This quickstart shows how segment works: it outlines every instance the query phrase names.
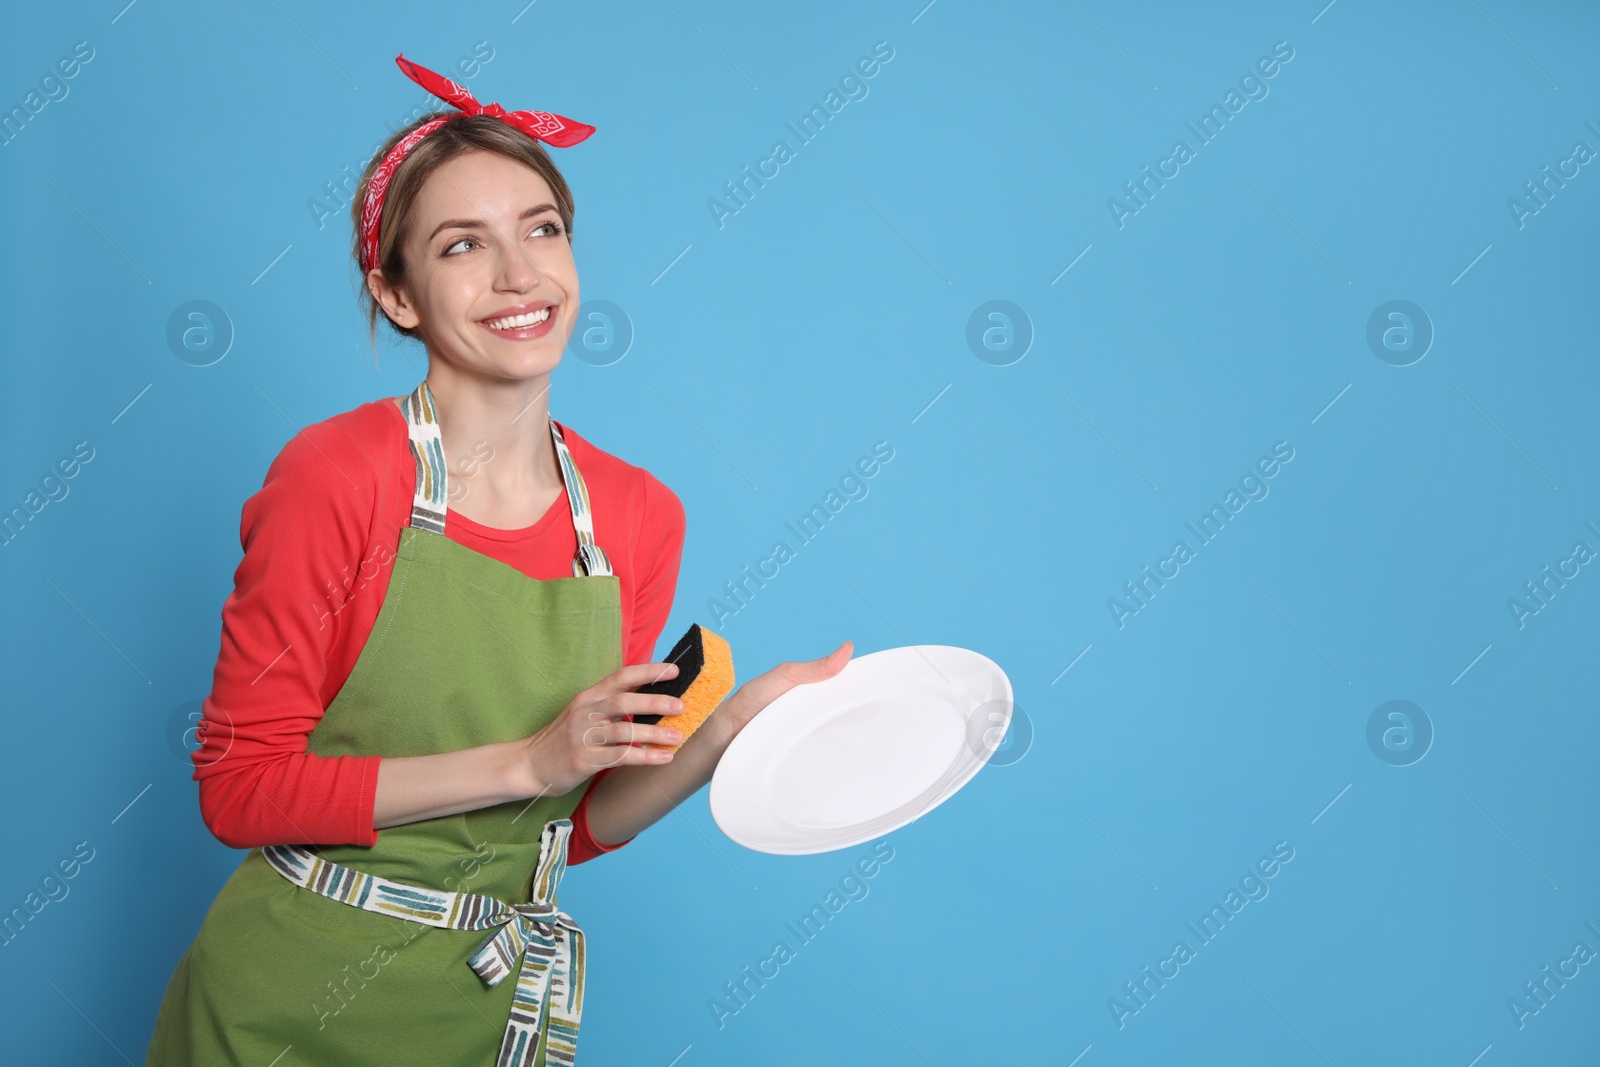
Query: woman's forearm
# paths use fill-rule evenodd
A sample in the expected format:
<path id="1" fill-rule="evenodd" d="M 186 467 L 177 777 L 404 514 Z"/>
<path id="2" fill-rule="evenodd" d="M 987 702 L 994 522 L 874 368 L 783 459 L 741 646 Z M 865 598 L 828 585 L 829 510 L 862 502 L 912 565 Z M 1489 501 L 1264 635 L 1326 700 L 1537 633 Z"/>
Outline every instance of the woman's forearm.
<path id="1" fill-rule="evenodd" d="M 380 760 L 373 823 L 376 829 L 487 807 L 513 800 L 526 799 L 530 794 L 518 785 L 519 742 L 495 743 L 449 752 L 413 757 L 386 757 Z"/>
<path id="2" fill-rule="evenodd" d="M 380 761 L 373 819 L 376 829 L 537 797 L 543 789 L 529 762 L 526 739 L 422 756 L 386 757 Z M 715 713 L 677 749 L 669 764 L 618 766 L 592 788 L 586 815 L 591 835 L 602 845 L 624 842 L 654 823 L 709 781 L 733 734 L 727 723 Z"/>
<path id="3" fill-rule="evenodd" d="M 634 765 L 618 767 L 601 779 L 590 791 L 587 812 L 590 835 L 605 848 L 624 842 L 653 824 L 710 781 L 721 756 L 733 737 L 727 724 L 716 711 L 676 751 L 671 762 L 660 765 Z"/>

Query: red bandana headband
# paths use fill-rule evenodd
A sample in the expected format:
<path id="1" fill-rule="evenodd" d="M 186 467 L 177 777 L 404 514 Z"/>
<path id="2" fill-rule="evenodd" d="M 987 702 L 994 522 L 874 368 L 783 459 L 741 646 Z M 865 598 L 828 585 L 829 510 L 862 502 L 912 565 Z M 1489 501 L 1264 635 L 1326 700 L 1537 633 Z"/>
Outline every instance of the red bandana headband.
<path id="1" fill-rule="evenodd" d="M 577 144 L 595 132 L 595 127 L 545 111 L 506 111 L 497 103 L 482 105 L 463 87 L 454 81 L 404 59 L 403 54 L 396 57 L 396 63 L 407 77 L 467 115 L 484 114 L 499 118 L 537 140 L 562 148 Z M 455 116 L 443 116 L 424 123 L 395 145 L 376 170 L 367 188 L 360 219 L 360 231 L 363 275 L 378 262 L 378 232 L 385 195 L 394 172 L 412 148 L 426 136 Z"/>

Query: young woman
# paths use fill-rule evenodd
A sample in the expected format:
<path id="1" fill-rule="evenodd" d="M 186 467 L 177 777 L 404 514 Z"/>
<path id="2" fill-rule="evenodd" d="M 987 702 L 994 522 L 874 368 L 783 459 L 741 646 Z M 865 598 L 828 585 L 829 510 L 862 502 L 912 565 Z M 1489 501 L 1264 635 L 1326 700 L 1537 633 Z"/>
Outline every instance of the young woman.
<path id="1" fill-rule="evenodd" d="M 674 665 L 649 661 L 671 606 L 686 522 L 677 496 L 648 472 L 602 450 L 547 413 L 550 378 L 574 326 L 580 290 L 571 243 L 573 197 L 539 141 L 567 147 L 593 130 L 559 116 L 480 105 L 458 85 L 397 57 L 402 72 L 454 106 L 399 131 L 370 163 L 354 201 L 355 246 L 374 332 L 378 315 L 428 349 L 427 376 L 407 398 L 381 398 L 306 428 L 286 445 L 242 513 L 243 558 L 223 614 L 223 641 L 194 759 L 205 823 L 225 844 L 250 850 L 214 902 L 168 984 L 148 1054 L 149 1066 L 427 1064 L 431 1067 L 529 1067 L 573 1061 L 583 993 L 582 931 L 554 900 L 564 866 L 622 846 L 706 783 L 731 738 L 783 691 L 835 675 L 849 659 L 849 641 L 821 660 L 785 663 L 739 687 L 689 739 L 629 717 L 681 711 L 677 699 L 632 690 L 675 673 Z"/>

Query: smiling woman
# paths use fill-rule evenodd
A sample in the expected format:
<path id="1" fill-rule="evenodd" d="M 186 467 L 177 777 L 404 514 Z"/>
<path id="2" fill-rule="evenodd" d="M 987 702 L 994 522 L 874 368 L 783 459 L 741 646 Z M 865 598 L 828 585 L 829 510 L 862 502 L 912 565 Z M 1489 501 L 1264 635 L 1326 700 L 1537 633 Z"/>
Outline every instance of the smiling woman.
<path id="1" fill-rule="evenodd" d="M 529 136 L 495 117 L 480 115 L 457 117 L 423 138 L 413 147 L 387 187 L 381 221 L 377 229 L 376 263 L 387 286 L 402 293 L 412 279 L 405 239 L 430 176 L 454 161 L 474 171 L 531 170 L 545 189 L 548 194 L 519 211 L 515 219 L 519 224 L 545 217 L 534 229 L 564 245 L 570 261 L 575 203 L 567 183 L 544 149 Z M 483 247 L 489 226 L 477 204 L 469 204 L 471 218 L 445 218 L 423 237 L 422 247 L 437 256 Z M 371 177 L 364 179 L 352 204 L 355 258 L 363 260 L 362 216 Z M 385 308 L 363 278 L 361 294 L 366 305 L 370 334 L 375 346 L 377 319 Z M 427 115 L 410 127 L 397 132 L 374 159 L 381 159 L 434 115 Z M 402 336 L 424 340 L 415 323 L 407 324 L 387 314 L 389 325 Z M 436 185 L 440 192 L 461 192 L 449 172 Z M 576 267 L 569 274 L 576 297 Z M 470 177 L 493 179 L 499 175 L 490 173 Z"/>
<path id="2" fill-rule="evenodd" d="M 672 605 L 686 528 L 682 502 L 648 471 L 607 452 L 549 414 L 549 382 L 573 329 L 580 292 L 571 241 L 573 196 L 539 142 L 572 146 L 593 129 L 557 115 L 481 105 L 457 84 L 397 57 L 401 71 L 461 111 L 429 116 L 395 135 L 362 177 L 352 221 L 374 345 L 379 312 L 398 334 L 426 345 L 428 374 L 407 397 L 382 397 L 307 427 L 286 444 L 244 510 L 235 588 L 223 610 L 224 638 L 193 754 L 205 825 L 225 844 L 250 850 L 214 901 L 164 993 L 147 1065 L 416 1063 L 522 1067 L 573 1063 L 584 997 L 583 931 L 555 900 L 565 868 L 620 847 L 707 783 L 729 743 L 755 714 L 796 684 L 834 676 L 848 661 L 848 642 L 824 659 L 781 664 L 720 703 L 691 735 L 644 718 L 681 713 L 682 700 L 638 688 L 675 676 L 674 664 L 649 661 Z M 323 611 L 326 587 L 354 564 L 372 589 Z M 495 462 L 476 471 L 470 496 L 453 493 L 461 458 L 482 448 Z"/>
<path id="3" fill-rule="evenodd" d="M 549 342 L 570 336 L 580 284 L 569 236 L 570 205 L 564 213 L 550 182 L 518 160 L 493 151 L 469 147 L 468 141 L 458 154 L 437 165 L 409 205 L 416 222 L 394 238 L 395 267 L 368 272 L 368 294 L 399 333 L 422 340 L 432 352 L 449 356 L 430 366 L 430 382 L 437 394 L 460 393 L 462 375 L 488 376 L 504 382 L 508 376 L 549 375 L 562 351 Z M 546 489 L 559 489 L 552 449 L 540 449 L 552 461 L 541 466 Z M 519 387 L 529 402 L 546 382 L 529 380 Z M 506 433 L 525 437 L 526 426 L 507 427 Z M 452 448 L 451 427 L 446 430 L 445 449 Z"/>

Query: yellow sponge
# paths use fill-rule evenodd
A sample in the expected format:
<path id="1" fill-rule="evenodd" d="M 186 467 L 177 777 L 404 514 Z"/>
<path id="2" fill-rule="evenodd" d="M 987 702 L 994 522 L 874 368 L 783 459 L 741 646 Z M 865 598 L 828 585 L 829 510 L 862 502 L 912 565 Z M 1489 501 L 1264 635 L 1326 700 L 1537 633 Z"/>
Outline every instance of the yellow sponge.
<path id="1" fill-rule="evenodd" d="M 735 678 L 730 646 L 720 635 L 704 630 L 699 624 L 693 624 L 674 646 L 665 661 L 676 664 L 680 670 L 676 677 L 638 687 L 638 693 L 669 695 L 680 699 L 684 705 L 682 713 L 666 716 L 650 714 L 632 716 L 634 722 L 678 729 L 686 741 L 734 688 Z M 643 748 L 675 750 L 679 746 L 643 742 Z"/>

